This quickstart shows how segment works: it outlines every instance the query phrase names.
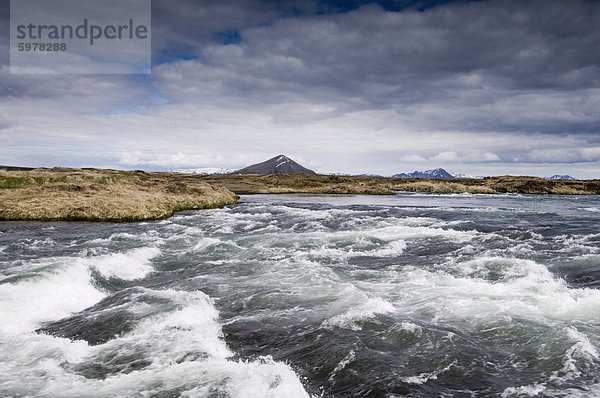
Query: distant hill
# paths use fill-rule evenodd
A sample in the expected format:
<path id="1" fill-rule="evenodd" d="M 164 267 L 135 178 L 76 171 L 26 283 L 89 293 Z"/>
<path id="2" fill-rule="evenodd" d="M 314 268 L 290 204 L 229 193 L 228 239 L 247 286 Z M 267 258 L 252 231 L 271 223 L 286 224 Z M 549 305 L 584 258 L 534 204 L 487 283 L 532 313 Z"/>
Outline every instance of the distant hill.
<path id="1" fill-rule="evenodd" d="M 483 176 L 479 176 L 469 175 L 461 173 L 450 173 L 454 178 L 471 179 L 482 179 L 485 177 Z"/>
<path id="2" fill-rule="evenodd" d="M 28 167 L 12 166 L 8 166 L 0 165 L 0 170 L 15 171 L 25 171 L 34 170 L 34 168 Z"/>
<path id="3" fill-rule="evenodd" d="M 415 171 L 412 173 L 402 173 L 393 175 L 392 177 L 399 178 L 430 178 L 434 179 L 451 178 L 455 177 L 442 168 L 435 168 L 437 169 L 422 171 Z"/>
<path id="4" fill-rule="evenodd" d="M 359 174 L 339 173 L 319 173 L 323 175 L 338 176 L 351 176 L 370 177 L 383 177 L 382 175 L 376 174 L 371 174 L 367 173 Z"/>
<path id="5" fill-rule="evenodd" d="M 554 175 L 550 177 L 545 177 L 545 179 L 552 180 L 575 180 L 577 179 L 569 175 Z"/>
<path id="6" fill-rule="evenodd" d="M 284 155 L 279 155 L 264 162 L 258 163 L 233 172 L 232 174 L 317 174 L 313 171 L 302 166 L 291 159 Z"/>

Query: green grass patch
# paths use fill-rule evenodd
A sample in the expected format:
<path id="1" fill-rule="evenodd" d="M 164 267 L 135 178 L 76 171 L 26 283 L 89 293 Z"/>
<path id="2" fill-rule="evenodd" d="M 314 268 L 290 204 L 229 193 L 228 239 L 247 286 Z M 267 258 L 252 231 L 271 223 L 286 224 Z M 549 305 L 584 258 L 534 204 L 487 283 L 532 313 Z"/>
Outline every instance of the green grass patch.
<path id="1" fill-rule="evenodd" d="M 4 176 L 0 176 L 0 189 L 16 189 L 24 187 L 31 184 L 31 180 L 27 177 L 16 177 Z"/>
<path id="2" fill-rule="evenodd" d="M 128 177 L 125 175 L 112 175 L 108 176 L 103 176 L 99 178 L 104 182 L 116 182 L 120 180 L 126 179 Z"/>
<path id="3" fill-rule="evenodd" d="M 68 182 L 68 176 L 54 177 L 22 177 L 4 176 L 0 176 L 0 189 L 17 189 L 26 187 L 32 185 L 42 185 L 50 183 L 56 183 L 60 182 L 64 183 Z"/>

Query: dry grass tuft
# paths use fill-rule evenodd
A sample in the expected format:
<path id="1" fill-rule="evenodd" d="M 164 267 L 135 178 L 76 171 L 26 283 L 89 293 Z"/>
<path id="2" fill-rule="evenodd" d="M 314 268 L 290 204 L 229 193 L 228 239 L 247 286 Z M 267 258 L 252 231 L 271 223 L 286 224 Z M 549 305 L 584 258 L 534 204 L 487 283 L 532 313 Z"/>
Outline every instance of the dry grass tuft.
<path id="1" fill-rule="evenodd" d="M 0 220 L 75 220 L 124 222 L 162 219 L 171 216 L 174 212 L 182 210 L 220 207 L 238 202 L 236 195 L 223 187 L 210 185 L 193 177 L 162 173 L 128 172 L 109 170 L 83 169 L 64 169 L 40 169 L 29 171 L 0 171 Z"/>
<path id="2" fill-rule="evenodd" d="M 399 191 L 421 192 L 440 193 L 460 193 L 483 194 L 493 194 L 498 192 L 489 187 L 485 186 L 470 185 L 471 186 L 458 183 L 443 181 L 434 182 L 434 181 L 429 180 L 427 181 L 420 181 L 396 184 L 393 189 Z"/>

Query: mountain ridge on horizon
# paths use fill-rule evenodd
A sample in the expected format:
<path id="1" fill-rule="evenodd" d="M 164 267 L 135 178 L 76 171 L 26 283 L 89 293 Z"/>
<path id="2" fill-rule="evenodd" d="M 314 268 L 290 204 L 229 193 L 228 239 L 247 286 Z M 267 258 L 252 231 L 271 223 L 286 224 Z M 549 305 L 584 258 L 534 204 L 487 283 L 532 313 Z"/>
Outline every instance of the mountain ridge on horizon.
<path id="1" fill-rule="evenodd" d="M 411 173 L 401 173 L 392 175 L 391 177 L 396 178 L 427 178 L 438 179 L 451 178 L 455 178 L 453 174 L 448 173 L 445 169 L 441 168 L 437 168 L 429 170 L 421 171 L 415 171 Z"/>
<path id="2" fill-rule="evenodd" d="M 554 175 L 550 177 L 543 177 L 544 179 L 553 180 L 577 180 L 577 179 L 569 175 Z"/>
<path id="3" fill-rule="evenodd" d="M 379 174 L 365 173 L 357 174 L 336 172 L 332 173 L 317 173 L 302 166 L 285 155 L 278 155 L 264 162 L 258 163 L 241 169 L 218 167 L 184 168 L 171 169 L 167 172 L 172 172 L 189 174 L 210 175 L 243 174 L 319 174 L 337 176 L 381 177 L 387 177 Z M 417 170 L 411 173 L 399 173 L 388 177 L 393 178 L 422 178 L 441 179 L 445 178 L 468 179 L 482 179 L 487 177 L 481 176 L 476 176 L 459 173 L 451 173 L 442 168 L 438 168 L 422 171 Z M 0 170 L 15 171 L 29 171 L 37 169 L 48 169 L 48 167 L 32 167 L 0 165 Z M 580 180 L 568 174 L 556 174 L 551 176 L 536 176 L 548 180 Z M 269 165 L 274 161 L 278 162 L 269 170 Z M 288 172 L 288 167 L 294 169 Z M 250 168 L 253 172 L 247 172 Z M 256 166 L 261 166 L 257 170 Z"/>

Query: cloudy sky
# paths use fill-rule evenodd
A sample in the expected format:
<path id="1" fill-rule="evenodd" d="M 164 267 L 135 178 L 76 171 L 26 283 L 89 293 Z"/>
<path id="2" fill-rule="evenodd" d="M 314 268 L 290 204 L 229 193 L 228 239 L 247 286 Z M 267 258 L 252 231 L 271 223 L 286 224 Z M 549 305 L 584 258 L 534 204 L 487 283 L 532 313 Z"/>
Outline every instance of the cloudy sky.
<path id="1" fill-rule="evenodd" d="M 30 166 L 109 167 L 123 169 L 161 170 L 202 167 L 242 167 L 282 153 L 319 172 L 375 173 L 384 175 L 438 167 L 473 175 L 523 174 L 545 176 L 562 173 L 581 178 L 600 178 L 600 0 L 367 1 L 268 0 L 152 0 L 152 73 L 148 75 L 18 75 L 9 73 L 9 1 L 0 0 L 0 164 Z"/>

